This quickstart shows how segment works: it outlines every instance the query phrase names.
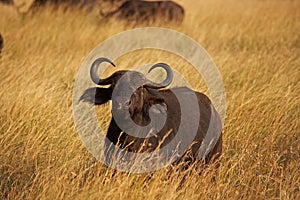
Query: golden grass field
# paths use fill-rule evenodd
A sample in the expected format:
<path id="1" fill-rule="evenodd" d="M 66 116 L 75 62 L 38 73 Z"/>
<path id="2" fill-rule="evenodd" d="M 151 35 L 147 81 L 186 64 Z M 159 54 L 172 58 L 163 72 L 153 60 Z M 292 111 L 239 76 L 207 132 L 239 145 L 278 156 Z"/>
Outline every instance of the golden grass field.
<path id="1" fill-rule="evenodd" d="M 74 9 L 63 12 L 63 9 L 54 9 L 49 6 L 42 8 L 35 13 L 19 14 L 13 7 L 0 4 L 0 32 L 4 38 L 4 47 L 0 60 L 0 156 L 0 199 L 296 199 L 300 199 L 300 58 L 300 1 L 270 0 L 241 1 L 237 0 L 182 1 L 186 16 L 182 25 L 173 25 L 153 24 L 157 26 L 171 28 L 186 34 L 200 43 L 213 58 L 222 76 L 227 96 L 227 113 L 223 130 L 223 153 L 217 171 L 213 165 L 205 168 L 199 176 L 199 169 L 192 165 L 187 172 L 175 172 L 169 177 L 166 169 L 155 172 L 151 179 L 147 179 L 147 174 L 131 174 L 118 172 L 113 176 L 114 170 L 107 168 L 93 157 L 83 145 L 74 126 L 72 114 L 72 89 L 78 71 L 85 57 L 96 45 L 115 34 L 134 27 L 118 21 L 102 23 L 96 10 L 90 13 Z M 207 93 L 200 80 L 188 69 L 188 63 L 167 52 L 145 50 L 128 54 L 115 61 L 119 68 L 129 68 L 144 63 L 162 61 L 167 63 L 183 74 L 194 88 Z M 110 116 L 100 118 L 104 125 L 108 125 Z M 178 190 L 181 179 L 186 174 L 187 178 Z M 103 112 L 109 113 L 110 106 L 106 106 Z"/>

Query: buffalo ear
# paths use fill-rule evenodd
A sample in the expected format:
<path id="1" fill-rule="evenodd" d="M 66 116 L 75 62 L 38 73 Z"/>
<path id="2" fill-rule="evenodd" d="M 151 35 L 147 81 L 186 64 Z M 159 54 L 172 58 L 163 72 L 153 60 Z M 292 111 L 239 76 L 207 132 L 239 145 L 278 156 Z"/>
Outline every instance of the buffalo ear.
<path id="1" fill-rule="evenodd" d="M 95 105 L 101 105 L 107 103 L 110 99 L 111 101 L 112 89 L 110 88 L 106 88 L 92 87 L 94 88 L 89 88 L 86 90 L 84 92 L 80 98 L 79 101 L 88 102 Z"/>

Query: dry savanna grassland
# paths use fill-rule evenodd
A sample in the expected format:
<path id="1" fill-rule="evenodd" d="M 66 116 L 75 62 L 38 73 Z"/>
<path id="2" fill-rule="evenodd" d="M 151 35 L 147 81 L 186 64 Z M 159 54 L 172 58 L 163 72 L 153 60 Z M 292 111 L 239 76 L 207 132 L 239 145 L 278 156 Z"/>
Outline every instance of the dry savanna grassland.
<path id="1" fill-rule="evenodd" d="M 185 9 L 185 19 L 181 25 L 167 24 L 158 21 L 150 26 L 166 27 L 182 32 L 195 40 L 204 47 L 213 59 L 223 79 L 227 97 L 227 112 L 223 130 L 223 153 L 217 169 L 213 164 L 200 171 L 196 166 L 192 166 L 185 172 L 174 172 L 168 175 L 168 168 L 153 172 L 151 179 L 148 174 L 133 174 L 121 172 L 116 173 L 95 159 L 82 144 L 74 125 L 72 113 L 72 92 L 77 73 L 85 57 L 101 42 L 117 33 L 137 27 L 146 26 L 142 24 L 135 26 L 116 20 L 104 23 L 96 10 L 91 12 L 75 9 L 54 8 L 49 5 L 25 14 L 18 13 L 12 6 L 0 4 L 0 31 L 4 39 L 4 46 L 0 60 L 0 199 L 238 199 L 300 199 L 300 102 L 299 98 L 300 84 L 300 19 L 300 1 L 276 0 L 264 0 L 242 1 L 238 0 L 186 1 L 178 1 Z M 183 75 L 193 88 L 208 94 L 201 77 L 196 76 L 187 62 L 179 57 L 170 53 L 156 50 L 140 50 L 123 56 L 115 61 L 118 67 L 112 70 L 128 68 L 145 63 L 166 62 Z M 109 114 L 110 104 L 100 108 L 99 120 L 106 128 L 111 117 Z M 108 113 L 101 116 L 101 112 Z M 181 182 L 185 175 L 185 181 Z"/>

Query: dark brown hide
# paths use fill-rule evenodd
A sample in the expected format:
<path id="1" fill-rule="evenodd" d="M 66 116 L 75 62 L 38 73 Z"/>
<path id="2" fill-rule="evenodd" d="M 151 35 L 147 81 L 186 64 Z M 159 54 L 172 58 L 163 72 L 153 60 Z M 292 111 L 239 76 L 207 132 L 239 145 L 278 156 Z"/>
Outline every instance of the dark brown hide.
<path id="1" fill-rule="evenodd" d="M 0 32 L 0 54 L 1 54 L 3 47 L 4 42 L 2 36 Z"/>
<path id="2" fill-rule="evenodd" d="M 208 130 L 211 120 L 212 112 L 216 113 L 216 112 L 211 102 L 207 96 L 201 93 L 192 90 L 186 87 L 182 87 L 169 89 L 154 89 L 143 86 L 135 90 L 130 99 L 130 106 L 129 108 L 130 116 L 135 123 L 140 126 L 144 126 L 150 123 L 149 110 L 151 106 L 160 104 L 166 111 L 167 115 L 166 121 L 162 129 L 156 134 L 148 138 L 139 138 L 129 135 L 121 130 L 112 116 L 112 118 L 107 133 L 107 138 L 114 144 L 130 152 L 136 152 L 140 153 L 147 152 L 151 152 L 163 147 L 168 144 L 173 140 L 177 133 L 181 118 L 181 112 L 179 103 L 173 92 L 186 96 L 187 98 L 185 103 L 189 104 L 189 95 L 196 95 L 199 108 L 200 118 L 197 133 L 190 147 L 182 158 L 188 162 L 198 159 L 199 149 L 204 138 Z M 101 88 L 97 87 L 87 89 L 82 96 L 80 100 L 89 102 L 97 105 L 101 105 L 111 100 L 114 87 L 120 78 L 128 71 L 124 70 L 122 71 L 118 71 L 104 80 L 108 80 L 112 85 L 108 88 Z M 210 161 L 212 157 L 216 158 L 222 153 L 222 135 L 219 131 L 220 136 L 215 146 L 205 158 L 206 163 Z M 131 75 L 141 76 L 141 73 L 136 72 Z M 110 147 L 108 144 L 106 147 L 108 152 Z M 128 79 L 128 84 L 131 84 L 130 79 Z M 216 116 L 220 122 L 218 113 Z M 187 131 L 185 134 L 192 134 Z M 114 107 L 114 99 L 112 103 Z"/>
<path id="3" fill-rule="evenodd" d="M 132 1 L 127 1 L 115 10 L 106 14 L 102 13 L 103 17 L 108 18 L 112 17 L 116 17 L 122 20 L 126 20 L 130 22 L 153 22 L 158 20 L 167 22 L 174 21 L 172 22 L 182 23 L 184 16 L 184 9 L 179 5 L 174 2 L 170 1 L 148 1 L 134 0 L 130 0 Z"/>

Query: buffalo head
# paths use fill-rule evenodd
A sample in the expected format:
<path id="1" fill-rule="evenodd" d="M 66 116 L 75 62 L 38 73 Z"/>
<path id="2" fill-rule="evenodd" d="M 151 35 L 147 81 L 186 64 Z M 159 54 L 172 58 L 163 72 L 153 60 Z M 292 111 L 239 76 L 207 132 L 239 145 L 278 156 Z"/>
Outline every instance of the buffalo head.
<path id="1" fill-rule="evenodd" d="M 122 110 L 127 106 L 130 116 L 134 121 L 136 123 L 140 125 L 145 125 L 150 122 L 149 111 L 150 107 L 154 105 L 159 104 L 166 108 L 163 97 L 156 92 L 157 89 L 161 89 L 167 87 L 172 81 L 173 77 L 173 73 L 171 68 L 166 64 L 162 63 L 158 63 L 154 65 L 149 69 L 148 74 L 154 69 L 160 67 L 167 71 L 167 76 L 165 80 L 161 83 L 156 83 L 148 79 L 141 73 L 136 71 L 124 70 L 117 71 L 107 78 L 101 79 L 97 73 L 99 65 L 104 62 L 107 62 L 114 66 L 116 65 L 113 62 L 106 58 L 100 58 L 95 60 L 91 67 L 90 74 L 92 80 L 96 85 L 102 86 L 109 85 L 109 88 L 99 87 L 95 87 L 87 89 L 81 97 L 81 100 L 92 103 L 96 105 L 101 105 L 105 104 L 112 99 L 112 107 L 117 110 Z M 114 98 L 112 98 L 113 92 L 117 84 L 122 77 L 122 79 L 118 88 L 122 91 L 115 92 Z M 129 94 L 131 96 L 126 99 Z"/>

